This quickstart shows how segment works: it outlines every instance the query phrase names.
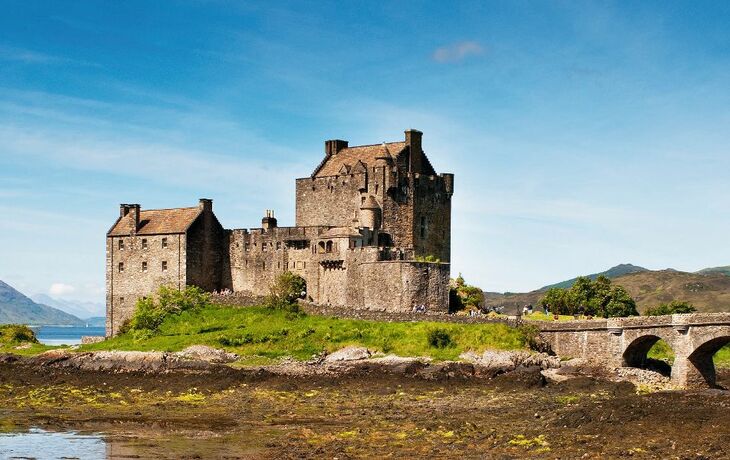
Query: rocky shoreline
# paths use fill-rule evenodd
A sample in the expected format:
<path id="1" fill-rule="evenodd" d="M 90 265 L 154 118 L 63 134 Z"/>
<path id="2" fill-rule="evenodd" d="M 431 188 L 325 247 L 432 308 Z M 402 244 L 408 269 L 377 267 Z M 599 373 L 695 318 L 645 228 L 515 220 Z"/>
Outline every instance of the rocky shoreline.
<path id="1" fill-rule="evenodd" d="M 672 389 L 669 378 L 657 372 L 632 368 L 603 369 L 577 359 L 561 362 L 559 357 L 525 351 L 504 351 L 488 350 L 482 353 L 467 352 L 462 354 L 459 361 L 434 362 L 428 357 L 405 357 L 379 354 L 362 347 L 347 347 L 332 353 L 313 356 L 309 361 L 284 360 L 278 364 L 237 366 L 238 355 L 206 346 L 193 346 L 179 352 L 126 351 L 79 352 L 61 349 L 48 351 L 35 356 L 25 357 L 10 354 L 0 355 L 0 363 L 25 368 L 26 370 L 121 374 L 130 373 L 148 375 L 162 374 L 225 375 L 229 378 L 272 377 L 296 378 L 311 377 L 339 378 L 372 375 L 382 375 L 438 381 L 453 379 L 493 379 L 500 376 L 507 383 L 513 376 L 517 384 L 524 384 L 526 379 L 536 386 L 559 382 L 578 377 L 589 377 L 618 382 L 628 381 L 649 391 Z"/>

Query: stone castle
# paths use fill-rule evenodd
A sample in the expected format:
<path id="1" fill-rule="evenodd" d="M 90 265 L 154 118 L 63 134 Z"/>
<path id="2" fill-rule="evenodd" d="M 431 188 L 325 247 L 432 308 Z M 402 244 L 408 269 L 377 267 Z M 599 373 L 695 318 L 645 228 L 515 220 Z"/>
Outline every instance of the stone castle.
<path id="1" fill-rule="evenodd" d="M 152 294 L 163 284 L 179 288 L 194 284 L 208 291 L 227 290 L 265 296 L 278 274 L 288 271 L 301 275 L 307 282 L 307 299 L 315 303 L 358 309 L 410 311 L 417 305 L 432 311 L 448 311 L 451 211 L 454 174 L 437 174 L 422 148 L 422 132 L 407 129 L 404 141 L 351 147 L 343 140 L 326 140 L 324 158 L 309 177 L 296 179 L 296 222 L 294 227 L 279 227 L 272 211 L 267 211 L 260 228 L 227 230 L 223 228 L 212 210 L 212 200 L 201 199 L 197 207 L 143 210 L 139 204 L 121 204 L 119 217 L 106 235 L 106 336 L 114 335 L 132 315 L 138 298 Z"/>

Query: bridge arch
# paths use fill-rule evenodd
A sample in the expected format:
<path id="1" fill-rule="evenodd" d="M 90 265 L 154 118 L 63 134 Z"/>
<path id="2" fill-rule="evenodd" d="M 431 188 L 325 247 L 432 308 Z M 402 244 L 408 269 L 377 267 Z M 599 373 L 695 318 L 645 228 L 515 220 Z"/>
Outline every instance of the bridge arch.
<path id="1" fill-rule="evenodd" d="M 652 347 L 661 340 L 675 353 L 674 345 L 668 337 L 663 337 L 663 334 L 648 333 L 637 337 L 632 340 L 626 345 L 622 354 L 622 366 L 626 367 L 647 368 L 651 368 L 660 372 L 668 376 L 671 374 L 672 369 L 671 365 L 648 358 L 648 354 Z"/>
<path id="2" fill-rule="evenodd" d="M 724 334 L 711 338 L 698 346 L 689 354 L 687 360 L 691 366 L 691 374 L 695 374 L 687 377 L 694 380 L 693 386 L 702 386 L 717 387 L 716 380 L 716 371 L 713 357 L 718 351 L 730 342 L 730 332 L 726 331 Z"/>

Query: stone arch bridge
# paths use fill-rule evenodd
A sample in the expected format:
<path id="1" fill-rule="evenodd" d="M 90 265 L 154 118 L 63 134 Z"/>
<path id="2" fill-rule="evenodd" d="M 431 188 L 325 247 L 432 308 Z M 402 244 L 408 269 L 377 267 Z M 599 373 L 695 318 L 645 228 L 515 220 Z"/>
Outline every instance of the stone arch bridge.
<path id="1" fill-rule="evenodd" d="M 642 367 L 646 360 L 647 353 L 653 345 L 661 339 L 671 347 L 675 355 L 671 376 L 672 381 L 676 386 L 684 388 L 703 388 L 716 386 L 716 377 L 713 356 L 719 349 L 730 342 L 730 313 L 693 313 L 648 317 L 610 318 L 606 320 L 594 320 L 557 322 L 542 322 L 539 327 L 541 336 L 558 356 L 583 359 L 612 367 Z"/>

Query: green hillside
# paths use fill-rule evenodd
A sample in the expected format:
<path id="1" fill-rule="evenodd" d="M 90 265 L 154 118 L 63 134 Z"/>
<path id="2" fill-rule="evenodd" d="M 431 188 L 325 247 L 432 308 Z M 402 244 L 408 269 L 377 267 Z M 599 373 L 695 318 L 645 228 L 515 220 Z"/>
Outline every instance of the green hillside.
<path id="1" fill-rule="evenodd" d="M 9 285 L 0 280 L 0 324 L 56 325 L 83 326 L 85 322 L 74 316 L 57 309 L 41 304 L 36 303 Z"/>
<path id="2" fill-rule="evenodd" d="M 715 267 L 707 268 L 700 270 L 695 273 L 702 274 L 721 274 L 726 276 L 730 276 L 730 266 L 722 266 L 718 267 Z"/>
<path id="3" fill-rule="evenodd" d="M 599 276 L 603 275 L 610 279 L 629 274 L 649 271 L 645 268 L 629 264 L 620 264 L 609 269 L 603 272 L 587 275 L 586 276 L 594 281 Z M 577 279 L 577 277 L 572 279 L 546 286 L 539 289 L 541 291 L 553 288 L 562 288 L 566 289 L 571 287 Z"/>

